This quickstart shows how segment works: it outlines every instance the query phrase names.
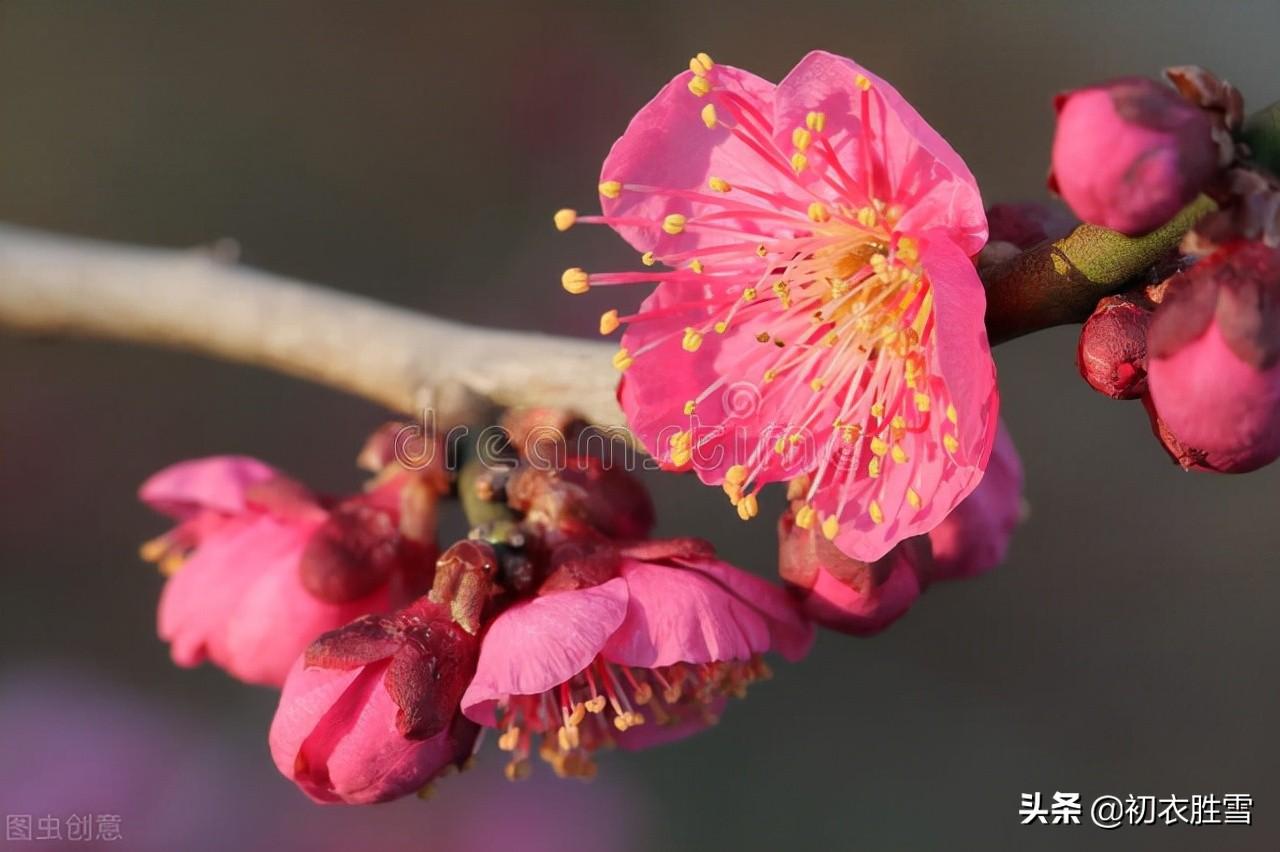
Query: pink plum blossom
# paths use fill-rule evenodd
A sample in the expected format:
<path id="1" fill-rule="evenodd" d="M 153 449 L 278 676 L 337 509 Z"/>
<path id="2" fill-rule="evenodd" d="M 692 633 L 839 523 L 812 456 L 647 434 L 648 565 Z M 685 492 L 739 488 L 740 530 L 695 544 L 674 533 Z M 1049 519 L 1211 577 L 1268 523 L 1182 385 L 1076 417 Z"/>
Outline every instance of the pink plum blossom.
<path id="1" fill-rule="evenodd" d="M 406 576 L 430 570 L 434 545 L 398 536 L 400 482 L 342 501 L 321 498 L 262 462 L 239 456 L 220 456 L 178 463 L 156 473 L 140 487 L 141 500 L 178 520 L 176 528 L 143 546 L 143 556 L 159 563 L 169 578 L 161 596 L 158 617 L 159 637 L 170 643 L 173 660 L 181 666 L 196 666 L 207 659 L 245 682 L 279 686 L 300 652 L 318 635 L 364 614 L 388 609 L 390 588 L 410 582 Z"/>
<path id="2" fill-rule="evenodd" d="M 1175 458 L 1184 466 L 1222 472 L 1247 472 L 1280 458 L 1280 307 L 1280 251 L 1259 243 L 1235 243 L 1170 279 L 1150 329 L 1148 385 L 1158 433 Z"/>
<path id="3" fill-rule="evenodd" d="M 1084 221 L 1129 234 L 1143 234 L 1162 225 L 1199 194 L 1217 171 L 1219 154 L 1209 114 L 1165 86 L 1147 78 L 1131 77 L 1087 87 L 1057 97 L 1058 118 L 1052 153 L 1051 185 Z"/>
<path id="4" fill-rule="evenodd" d="M 715 559 L 708 545 L 694 540 L 644 542 L 616 550 L 609 546 L 569 545 L 552 555 L 553 569 L 536 596 L 519 601 L 494 618 L 483 638 L 475 674 L 461 701 L 464 714 L 479 723 L 500 729 L 499 746 L 512 754 L 508 777 L 522 777 L 530 770 L 529 757 L 534 748 L 562 776 L 590 777 L 595 772 L 592 752 L 613 742 L 625 749 L 644 748 L 692 734 L 713 721 L 727 696 L 738 694 L 767 672 L 760 655 L 773 649 L 792 661 L 807 653 L 813 631 L 780 588 Z"/>
<path id="5" fill-rule="evenodd" d="M 629 324 L 614 362 L 624 375 L 618 394 L 630 428 L 666 468 L 696 471 L 705 483 L 722 485 L 744 520 L 757 514 L 761 485 L 782 479 L 800 482 L 803 504 L 795 520 L 803 528 L 813 525 L 854 559 L 877 560 L 900 540 L 932 530 L 979 483 L 994 440 L 999 395 L 984 325 L 985 295 L 971 259 L 988 237 L 979 189 L 961 158 L 890 85 L 849 59 L 814 51 L 776 85 L 700 54 L 636 116 L 603 163 L 600 187 L 603 216 L 557 213 L 557 228 L 580 222 L 608 224 L 642 254 L 646 271 L 613 273 L 566 272 L 562 282 L 571 293 L 620 284 L 658 283 L 635 315 L 608 311 L 601 320 L 602 333 Z"/>

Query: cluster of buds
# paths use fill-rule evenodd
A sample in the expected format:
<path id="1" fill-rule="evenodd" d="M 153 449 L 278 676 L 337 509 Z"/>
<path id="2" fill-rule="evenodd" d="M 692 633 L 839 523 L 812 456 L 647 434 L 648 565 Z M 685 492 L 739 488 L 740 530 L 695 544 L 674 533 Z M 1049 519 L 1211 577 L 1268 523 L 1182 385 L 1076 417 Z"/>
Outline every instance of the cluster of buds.
<path id="1" fill-rule="evenodd" d="M 1057 187 L 1082 219 L 1129 233 L 1141 233 L 1161 224 L 1198 193 L 1208 194 L 1217 207 L 1197 222 L 1174 254 L 1162 260 L 1128 292 L 1103 299 L 1083 327 L 1078 348 L 1079 371 L 1093 388 L 1114 399 L 1142 399 L 1160 443 L 1183 468 L 1229 473 L 1251 471 L 1280 458 L 1280 181 L 1267 157 L 1270 142 L 1245 120 L 1241 93 L 1203 69 L 1187 66 L 1165 71 L 1177 92 L 1150 81 L 1124 80 L 1070 94 L 1061 103 L 1053 166 Z"/>

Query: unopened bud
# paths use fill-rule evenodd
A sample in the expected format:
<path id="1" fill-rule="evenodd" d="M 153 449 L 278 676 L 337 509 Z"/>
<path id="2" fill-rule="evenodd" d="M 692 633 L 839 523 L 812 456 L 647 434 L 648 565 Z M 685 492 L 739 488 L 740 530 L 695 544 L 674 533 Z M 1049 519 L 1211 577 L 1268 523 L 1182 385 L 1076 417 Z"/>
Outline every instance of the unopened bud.
<path id="1" fill-rule="evenodd" d="M 1114 295 L 1101 300 L 1081 330 L 1077 352 L 1077 366 L 1083 378 L 1097 391 L 1114 399 L 1133 399 L 1141 397 L 1147 390 L 1147 331 L 1151 323 L 1152 311 L 1140 299 Z"/>

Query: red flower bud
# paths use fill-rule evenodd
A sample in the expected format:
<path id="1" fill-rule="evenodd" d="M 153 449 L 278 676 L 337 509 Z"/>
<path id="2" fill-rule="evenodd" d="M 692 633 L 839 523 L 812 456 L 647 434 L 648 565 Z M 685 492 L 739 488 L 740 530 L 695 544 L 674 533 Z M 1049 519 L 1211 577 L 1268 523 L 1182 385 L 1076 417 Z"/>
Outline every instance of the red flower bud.
<path id="1" fill-rule="evenodd" d="M 1280 458 L 1280 251 L 1258 243 L 1238 243 L 1221 250 L 1170 280 L 1149 332 L 1149 383 L 1154 425 L 1165 446 L 1184 467 L 1246 473 Z"/>
<path id="2" fill-rule="evenodd" d="M 1081 330 L 1077 352 L 1077 366 L 1082 376 L 1094 390 L 1114 399 L 1132 399 L 1141 397 L 1147 390 L 1147 333 L 1152 317 L 1152 310 L 1139 299 L 1126 296 L 1114 296 L 1102 299 Z"/>
<path id="3" fill-rule="evenodd" d="M 1165 223 L 1204 189 L 1219 168 L 1219 155 L 1209 114 L 1152 79 L 1124 78 L 1058 96 L 1058 122 L 1053 146 L 1050 184 L 1084 221 L 1129 234 L 1143 234 Z"/>
<path id="4" fill-rule="evenodd" d="M 797 599 L 804 616 L 828 628 L 855 635 L 870 635 L 884 629 L 908 610 L 921 592 L 921 576 L 929 570 L 931 547 L 927 536 L 919 536 L 902 541 L 880 560 L 870 564 L 847 557 L 813 525 L 807 530 L 796 525 L 794 512 L 788 509 L 779 520 L 779 572 Z"/>

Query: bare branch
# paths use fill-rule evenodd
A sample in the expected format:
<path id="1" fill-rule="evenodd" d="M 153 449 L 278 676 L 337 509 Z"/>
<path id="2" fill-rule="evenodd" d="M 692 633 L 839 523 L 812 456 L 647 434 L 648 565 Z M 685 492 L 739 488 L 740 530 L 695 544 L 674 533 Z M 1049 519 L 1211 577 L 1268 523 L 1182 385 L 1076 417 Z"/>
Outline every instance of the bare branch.
<path id="1" fill-rule="evenodd" d="M 555 405 L 575 408 L 595 424 L 623 423 L 614 395 L 618 375 L 611 365 L 612 347 L 604 343 L 530 333 L 484 329 L 443 320 L 361 297 L 216 260 L 210 253 L 136 248 L 0 226 L 0 327 L 37 335 L 64 335 L 153 344 L 271 368 L 358 395 L 404 413 L 416 414 L 429 405 L 445 426 L 477 418 L 489 406 Z"/>

